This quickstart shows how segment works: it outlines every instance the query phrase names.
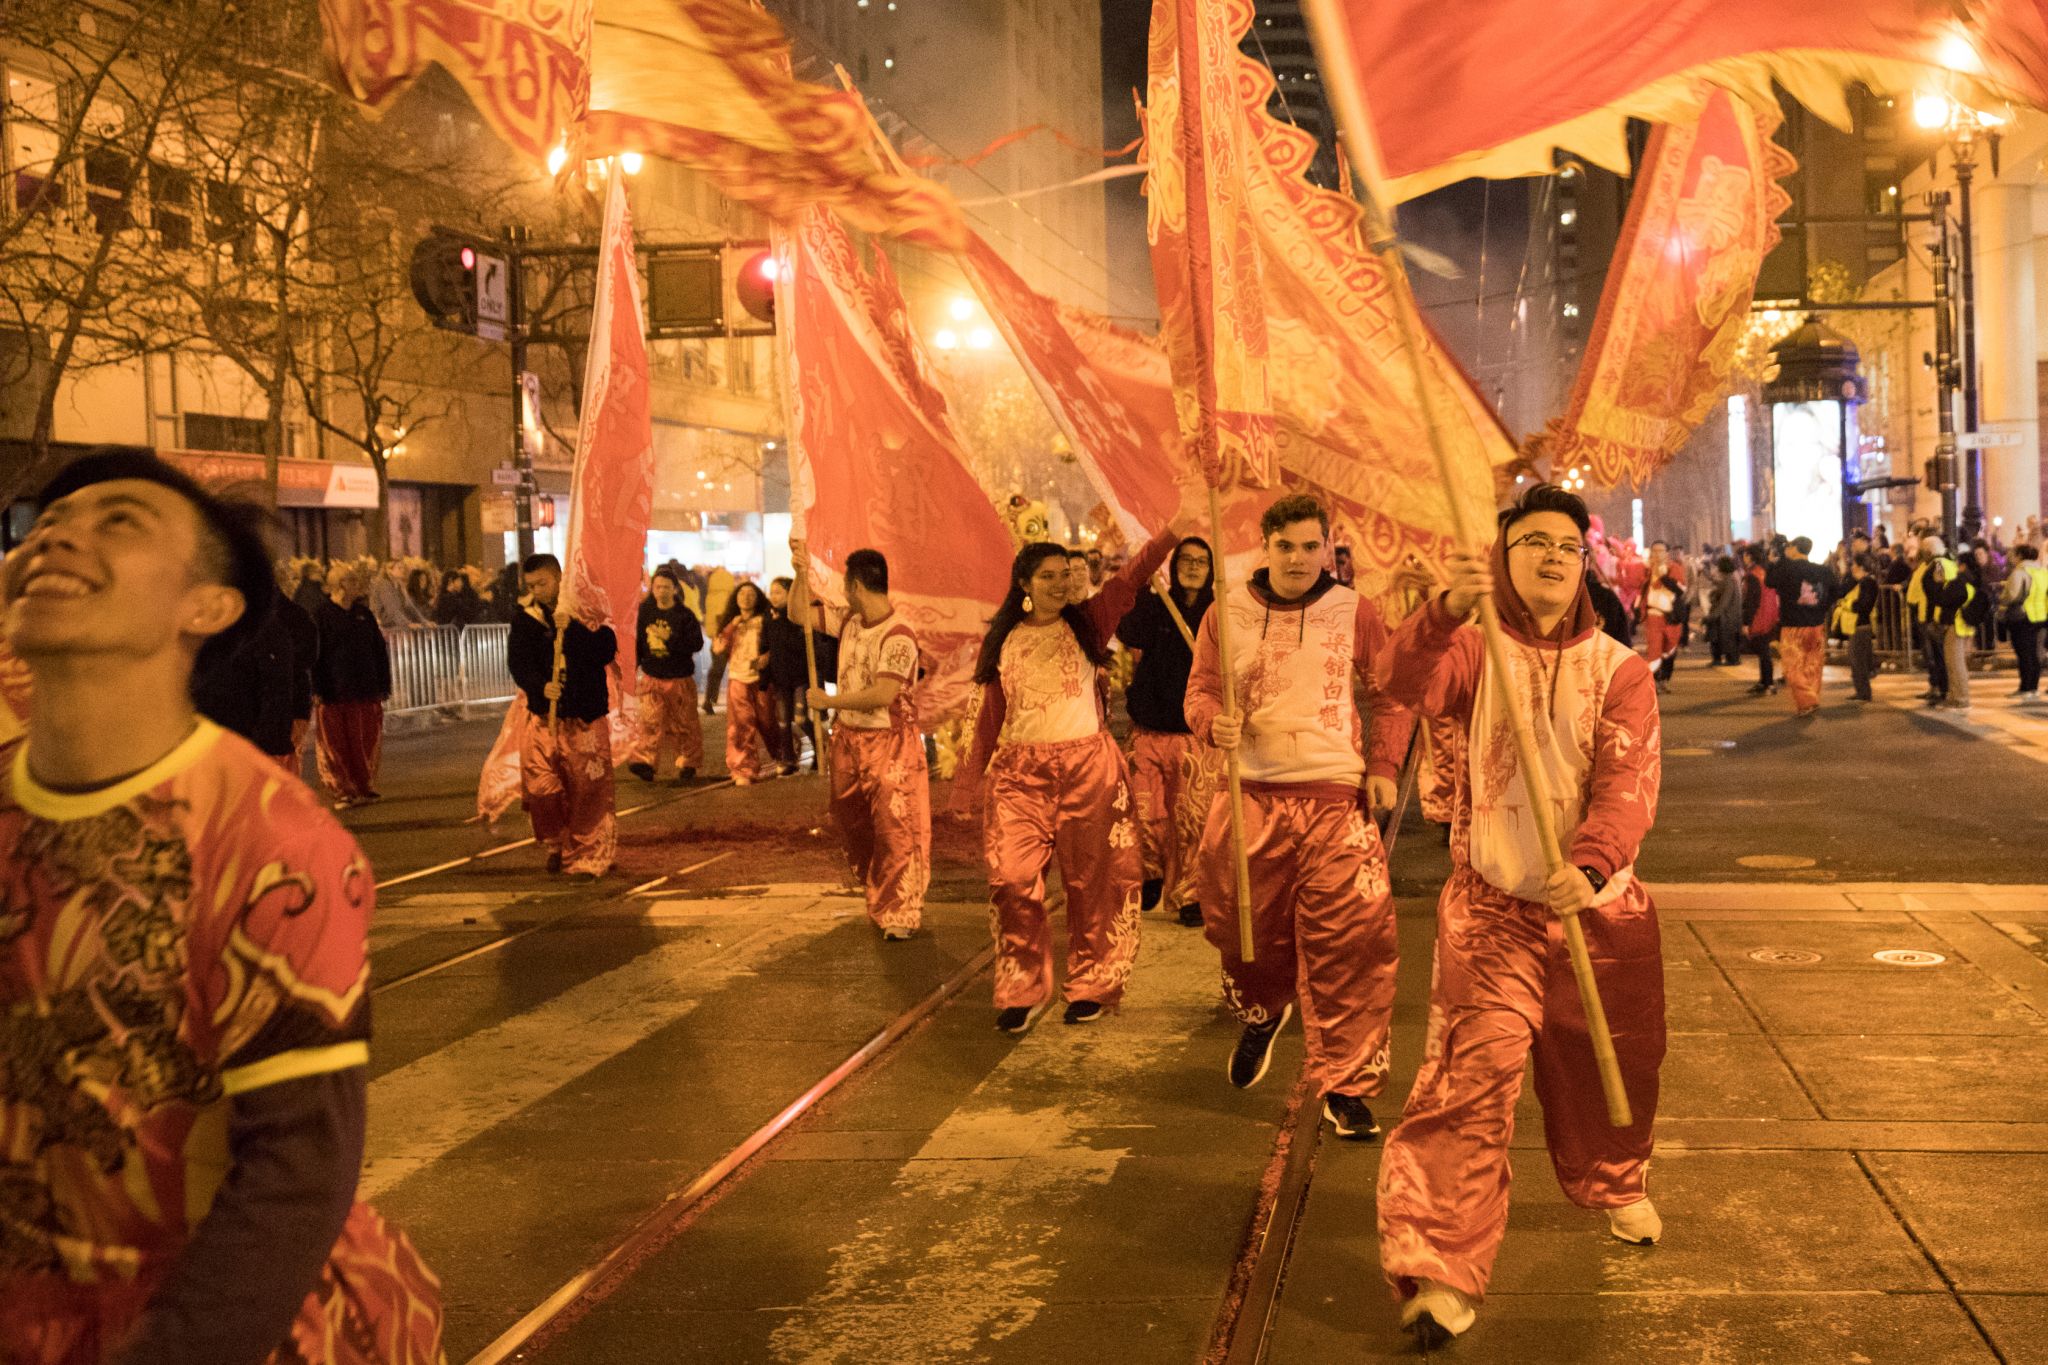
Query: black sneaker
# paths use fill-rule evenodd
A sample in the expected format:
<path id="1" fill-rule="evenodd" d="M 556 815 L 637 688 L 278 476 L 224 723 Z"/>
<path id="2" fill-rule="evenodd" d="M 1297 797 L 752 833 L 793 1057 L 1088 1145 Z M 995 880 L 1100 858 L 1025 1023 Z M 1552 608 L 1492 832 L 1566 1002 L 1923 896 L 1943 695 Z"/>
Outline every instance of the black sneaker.
<path id="1" fill-rule="evenodd" d="M 1147 879 L 1142 882 L 1141 893 L 1141 907 L 1143 911 L 1151 911 L 1159 905 L 1163 892 L 1163 879 Z"/>
<path id="2" fill-rule="evenodd" d="M 571 883 L 579 885 L 588 885 L 597 883 L 602 880 L 602 874 L 594 872 L 577 872 L 570 877 Z"/>
<path id="3" fill-rule="evenodd" d="M 687 783 L 695 781 L 698 775 L 696 766 L 685 766 L 678 771 L 677 778 L 678 783 Z"/>
<path id="4" fill-rule="evenodd" d="M 1189 903 L 1178 907 L 1178 922 L 1182 927 L 1199 928 L 1205 923 L 1202 907 L 1197 903 Z"/>
<path id="5" fill-rule="evenodd" d="M 655 770 L 652 764 L 644 762 L 633 762 L 628 764 L 628 771 L 643 782 L 653 782 L 655 778 Z"/>
<path id="6" fill-rule="evenodd" d="M 1100 1001 L 1071 1001 L 1064 1011 L 1063 1022 L 1068 1025 L 1085 1024 L 1095 1022 L 1104 1016 L 1105 1011 Z"/>
<path id="7" fill-rule="evenodd" d="M 546 862 L 546 871 L 551 874 L 561 873 L 563 865 L 563 859 L 560 851 L 553 851 L 548 854 Z"/>
<path id="8" fill-rule="evenodd" d="M 1012 1006 L 999 1011 L 996 1020 L 996 1026 L 999 1030 L 1015 1035 L 1021 1035 L 1028 1032 L 1037 1019 L 1047 1007 L 1049 1000 L 1030 1006 Z"/>
<path id="9" fill-rule="evenodd" d="M 1269 1066 L 1275 1041 L 1293 1013 L 1291 1001 L 1277 1018 L 1262 1024 L 1249 1024 L 1245 1026 L 1227 1067 L 1227 1074 L 1232 1085 L 1241 1089 L 1248 1089 L 1262 1079 Z"/>
<path id="10" fill-rule="evenodd" d="M 1323 1116 L 1333 1124 L 1336 1135 L 1342 1138 L 1369 1142 L 1380 1135 L 1381 1129 L 1367 1105 L 1358 1097 L 1333 1093 L 1323 1096 Z"/>

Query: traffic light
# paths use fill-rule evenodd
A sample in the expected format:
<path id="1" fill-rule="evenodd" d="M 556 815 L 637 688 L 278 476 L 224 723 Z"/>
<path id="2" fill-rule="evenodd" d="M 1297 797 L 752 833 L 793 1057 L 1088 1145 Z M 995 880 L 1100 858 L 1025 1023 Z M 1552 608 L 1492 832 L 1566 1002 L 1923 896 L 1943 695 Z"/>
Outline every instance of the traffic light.
<path id="1" fill-rule="evenodd" d="M 484 241 L 438 226 L 416 245 L 410 263 L 410 281 L 415 297 L 436 327 L 471 334 L 487 340 L 503 340 L 509 316 L 510 271 L 507 257 Z"/>
<path id="2" fill-rule="evenodd" d="M 737 337 L 772 334 L 775 327 L 774 291 L 779 262 L 765 244 L 756 242 L 723 246 L 649 249 L 647 263 L 649 336 L 661 338 Z"/>

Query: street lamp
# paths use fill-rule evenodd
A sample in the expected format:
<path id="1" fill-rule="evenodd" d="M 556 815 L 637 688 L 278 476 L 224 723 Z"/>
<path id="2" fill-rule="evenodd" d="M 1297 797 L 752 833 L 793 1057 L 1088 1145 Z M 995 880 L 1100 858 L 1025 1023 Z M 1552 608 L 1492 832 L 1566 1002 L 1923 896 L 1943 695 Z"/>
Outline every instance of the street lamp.
<path id="1" fill-rule="evenodd" d="M 1996 176 L 2000 130 L 2007 120 L 2002 116 L 1970 108 L 1946 94 L 1920 93 L 1913 100 L 1913 118 L 1918 127 L 1940 133 L 1949 146 L 1957 185 L 1960 249 L 1960 373 L 1963 404 L 1963 432 L 1969 441 L 1978 429 L 1979 409 L 1975 308 L 1972 185 L 1979 144 L 1988 146 L 1991 169 Z M 1985 469 L 1983 449 L 1972 444 L 1963 453 L 1960 536 L 1966 541 L 1980 534 L 1984 523 Z M 1975 54 L 1966 51 L 1948 61 L 1951 66 L 1971 69 Z"/>
<path id="2" fill-rule="evenodd" d="M 1855 530 L 1870 531 L 1871 512 L 1863 497 L 1857 410 L 1865 392 L 1855 345 L 1811 314 L 1805 323 L 1770 349 L 1777 374 L 1764 385 L 1762 395 L 1771 412 L 1774 530 L 1789 537 L 1807 535 L 1818 545 L 1833 546 Z"/>

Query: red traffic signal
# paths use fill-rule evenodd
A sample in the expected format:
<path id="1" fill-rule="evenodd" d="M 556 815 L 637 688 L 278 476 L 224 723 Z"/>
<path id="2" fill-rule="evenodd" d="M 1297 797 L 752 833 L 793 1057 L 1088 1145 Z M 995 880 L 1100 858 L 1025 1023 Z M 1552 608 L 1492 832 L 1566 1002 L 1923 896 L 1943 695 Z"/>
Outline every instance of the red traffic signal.
<path id="1" fill-rule="evenodd" d="M 749 315 L 773 326 L 775 320 L 775 286 L 781 266 L 771 250 L 760 250 L 746 257 L 739 267 L 734 282 L 734 297 Z"/>
<path id="2" fill-rule="evenodd" d="M 438 226 L 415 246 L 410 263 L 409 278 L 414 296 L 435 326 L 492 339 L 503 339 L 508 321 L 509 260 L 502 252 L 494 252 L 478 240 Z"/>

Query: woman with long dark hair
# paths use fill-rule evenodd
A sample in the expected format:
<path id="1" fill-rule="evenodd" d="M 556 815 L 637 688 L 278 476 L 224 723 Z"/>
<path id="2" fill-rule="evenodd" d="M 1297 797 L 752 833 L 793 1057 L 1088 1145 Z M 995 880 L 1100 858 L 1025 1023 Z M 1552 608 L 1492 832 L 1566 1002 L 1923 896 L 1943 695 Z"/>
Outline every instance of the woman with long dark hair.
<path id="1" fill-rule="evenodd" d="M 1170 531 L 1157 536 L 1093 597 L 1076 607 L 1066 549 L 1049 541 L 1025 545 L 1013 563 L 1011 587 L 985 635 L 974 676 L 983 691 L 975 739 L 955 802 L 972 802 L 985 770 L 984 841 L 996 935 L 995 999 L 998 1028 L 1018 1035 L 1028 1030 L 1053 997 L 1053 955 L 1045 895 L 1046 873 L 1056 857 L 1067 899 L 1067 1024 L 1091 1023 L 1120 1002 L 1137 950 L 1141 867 L 1134 807 L 1124 759 L 1109 731 L 1098 673 L 1110 661 L 1107 640 L 1175 543 Z"/>
<path id="2" fill-rule="evenodd" d="M 1132 724 L 1131 771 L 1139 811 L 1143 868 L 1143 909 L 1163 904 L 1184 926 L 1199 927 L 1203 922 L 1197 894 L 1199 845 L 1218 769 L 1212 747 L 1195 742 L 1185 717 L 1184 703 L 1194 650 L 1183 629 L 1196 632 L 1214 599 L 1213 555 L 1207 541 L 1189 536 L 1176 545 L 1171 566 L 1171 603 L 1157 592 L 1145 592 L 1117 627 L 1117 638 L 1139 657 L 1125 697 Z"/>
<path id="3" fill-rule="evenodd" d="M 721 616 L 714 653 L 726 661 L 727 696 L 726 763 L 736 787 L 749 785 L 761 776 L 769 761 L 767 737 L 773 714 L 772 691 L 762 677 L 767 663 L 763 634 L 767 619 L 767 600 L 757 585 L 746 581 L 738 585 Z"/>

